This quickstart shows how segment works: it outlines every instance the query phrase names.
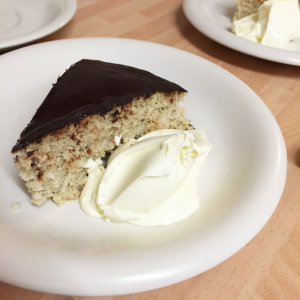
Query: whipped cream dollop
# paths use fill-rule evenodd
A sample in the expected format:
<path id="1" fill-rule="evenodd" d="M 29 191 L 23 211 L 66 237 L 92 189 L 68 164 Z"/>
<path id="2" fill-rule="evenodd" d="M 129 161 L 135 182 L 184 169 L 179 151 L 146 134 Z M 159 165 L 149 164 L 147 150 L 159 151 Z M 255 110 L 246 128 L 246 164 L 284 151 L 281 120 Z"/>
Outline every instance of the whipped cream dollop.
<path id="1" fill-rule="evenodd" d="M 239 36 L 251 41 L 278 48 L 283 48 L 292 40 L 300 39 L 300 16 L 298 0 L 269 0 L 260 5 L 258 12 L 241 19 L 233 22 L 232 27 L 232 32 Z"/>
<path id="2" fill-rule="evenodd" d="M 142 226 L 167 225 L 185 219 L 199 207 L 199 200 L 197 190 L 197 178 L 201 167 L 212 147 L 206 139 L 204 132 L 199 129 L 183 131 L 169 129 L 171 130 L 158 130 L 150 133 L 138 139 L 133 139 L 114 150 L 108 160 L 106 169 L 100 164 L 90 158 L 86 165 L 88 172 L 88 179 L 80 197 L 80 205 L 84 212 L 90 216 L 104 219 L 105 221 L 124 222 Z"/>

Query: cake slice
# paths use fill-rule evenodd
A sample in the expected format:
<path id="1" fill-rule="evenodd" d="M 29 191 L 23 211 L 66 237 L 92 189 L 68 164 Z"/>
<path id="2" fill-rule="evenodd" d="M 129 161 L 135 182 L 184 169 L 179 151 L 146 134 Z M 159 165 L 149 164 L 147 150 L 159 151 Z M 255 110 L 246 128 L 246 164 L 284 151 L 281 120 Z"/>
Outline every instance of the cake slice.
<path id="1" fill-rule="evenodd" d="M 178 103 L 185 100 L 186 90 L 176 84 L 143 70 L 123 65 L 83 59 L 70 67 L 56 82 L 28 125 L 22 132 L 20 137 L 13 149 L 15 166 L 21 169 L 20 176 L 25 181 L 31 196 L 31 202 L 39 206 L 48 198 L 52 198 L 54 202 L 60 206 L 67 200 L 78 199 L 87 179 L 86 163 L 89 158 L 97 159 L 107 157 L 113 149 L 118 146 L 119 140 L 123 143 L 158 129 L 192 129 L 184 115 L 184 109 L 179 107 Z"/>
<path id="2" fill-rule="evenodd" d="M 247 16 L 251 14 L 253 14 L 257 12 L 259 7 L 265 2 L 268 0 L 235 0 L 237 7 L 237 9 L 234 15 L 233 21 L 238 20 Z M 298 0 L 299 4 L 300 7 L 300 0 Z"/>
<path id="3" fill-rule="evenodd" d="M 245 17 L 249 15 L 257 12 L 260 5 L 264 3 L 267 0 L 235 0 L 237 7 L 233 20 L 238 20 Z"/>

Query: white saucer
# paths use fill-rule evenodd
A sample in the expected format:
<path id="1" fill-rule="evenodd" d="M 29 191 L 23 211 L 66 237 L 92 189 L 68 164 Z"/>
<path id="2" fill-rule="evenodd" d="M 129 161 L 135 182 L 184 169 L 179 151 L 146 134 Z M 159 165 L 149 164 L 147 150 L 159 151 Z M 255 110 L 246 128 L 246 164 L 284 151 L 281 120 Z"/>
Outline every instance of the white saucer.
<path id="1" fill-rule="evenodd" d="M 277 206 L 285 184 L 287 159 L 284 141 L 280 130 L 272 114 L 258 96 L 240 80 L 225 70 L 197 56 L 174 48 L 142 41 L 111 38 L 86 38 L 43 43 L 13 51 L 0 57 L 0 200 L 0 280 L 15 285 L 30 289 L 57 294 L 96 296 L 136 293 L 176 283 L 201 273 L 219 264 L 245 246 L 264 226 Z M 213 147 L 201 171 L 198 183 L 201 207 L 187 219 L 169 226 L 141 227 L 128 224 L 107 223 L 102 220 L 89 217 L 81 211 L 78 201 L 71 201 L 58 208 L 50 199 L 39 208 L 30 204 L 29 195 L 13 164 L 10 150 L 57 78 L 72 64 L 83 58 L 97 59 L 139 67 L 178 84 L 190 91 L 185 106 L 187 116 L 195 127 L 203 129 Z M 10 205 L 16 201 L 21 203 L 21 209 L 14 211 Z"/>
<path id="2" fill-rule="evenodd" d="M 12 47 L 36 40 L 50 34 L 64 26 L 71 20 L 75 13 L 77 5 L 76 0 L 45 0 L 41 1 L 31 0 L 0 0 L 0 49 L 4 49 Z"/>
<path id="3" fill-rule="evenodd" d="M 183 6 L 185 14 L 189 21 L 201 32 L 210 38 L 217 42 L 235 50 L 257 57 L 276 62 L 300 66 L 300 39 L 294 42 L 290 42 L 286 49 L 278 49 L 266 46 L 246 40 L 235 35 L 230 30 L 231 24 L 234 13 L 236 9 L 236 5 L 234 0 L 185 0 Z"/>

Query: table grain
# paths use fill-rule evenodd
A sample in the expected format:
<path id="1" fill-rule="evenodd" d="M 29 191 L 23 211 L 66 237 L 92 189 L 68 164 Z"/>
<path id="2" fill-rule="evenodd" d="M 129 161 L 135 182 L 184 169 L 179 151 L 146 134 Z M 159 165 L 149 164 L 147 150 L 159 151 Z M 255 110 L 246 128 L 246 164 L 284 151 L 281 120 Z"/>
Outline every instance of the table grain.
<path id="1" fill-rule="evenodd" d="M 54 33 L 31 44 L 70 38 L 89 37 L 119 37 L 149 41 L 178 48 L 202 57 L 226 69 L 244 82 L 258 94 L 274 115 L 282 131 L 286 143 L 288 160 L 288 169 L 286 185 L 280 202 L 272 217 L 258 235 L 236 254 L 211 270 L 192 278 L 170 286 L 151 291 L 131 295 L 100 297 L 79 297 L 55 295 L 27 290 L 0 282 L 0 300 L 86 300 L 90 299 L 113 300 L 189 300 L 193 299 L 224 300 L 259 300 L 266 299 L 275 300 L 280 299 L 289 300 L 300 299 L 300 161 L 300 68 L 268 61 L 246 55 L 227 48 L 211 40 L 196 30 L 188 21 L 184 15 L 181 0 L 77 0 L 78 6 L 75 16 L 65 27 Z"/>

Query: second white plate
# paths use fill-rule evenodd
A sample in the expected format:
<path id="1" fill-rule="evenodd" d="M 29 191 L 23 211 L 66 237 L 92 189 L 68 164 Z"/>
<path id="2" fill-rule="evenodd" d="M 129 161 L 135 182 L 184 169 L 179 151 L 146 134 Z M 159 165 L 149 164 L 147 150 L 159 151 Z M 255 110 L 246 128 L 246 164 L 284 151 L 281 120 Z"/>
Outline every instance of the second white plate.
<path id="1" fill-rule="evenodd" d="M 45 0 L 41 1 L 33 0 L 0 0 L 0 49 L 4 49 L 30 42 L 50 34 L 67 24 L 75 14 L 77 5 L 76 0 Z"/>
<path id="2" fill-rule="evenodd" d="M 246 40 L 235 35 L 230 30 L 231 24 L 234 13 L 236 9 L 236 5 L 234 0 L 185 0 L 183 7 L 186 16 L 193 25 L 201 32 L 210 38 L 217 42 L 235 50 L 257 57 L 272 61 L 293 65 L 300 66 L 300 39 L 294 42 L 290 42 L 286 49 L 278 49 L 266 46 Z"/>
<path id="3" fill-rule="evenodd" d="M 35 45 L 10 52 L 0 57 L 0 236 L 1 241 L 0 262 L 0 280 L 12 284 L 31 289 L 58 294 L 94 296 L 135 293 L 169 285 L 196 275 L 217 265 L 235 253 L 250 241 L 261 229 L 269 219 L 277 205 L 283 190 L 286 174 L 286 149 L 281 132 L 272 114 L 258 96 L 241 81 L 225 70 L 199 57 L 177 49 L 147 42 L 110 38 L 89 38 L 85 39 L 64 40 Z M 107 223 L 102 220 L 89 217 L 81 211 L 78 201 L 71 201 L 58 208 L 50 199 L 40 207 L 31 205 L 29 195 L 13 164 L 10 150 L 57 78 L 72 64 L 82 58 L 97 59 L 141 68 L 181 85 L 190 92 L 185 104 L 186 114 L 194 126 L 204 130 L 213 148 L 200 173 L 198 184 L 201 207 L 187 219 L 169 226 L 141 227 L 128 224 Z M 17 201 L 21 203 L 21 208 L 15 212 L 10 205 Z"/>

